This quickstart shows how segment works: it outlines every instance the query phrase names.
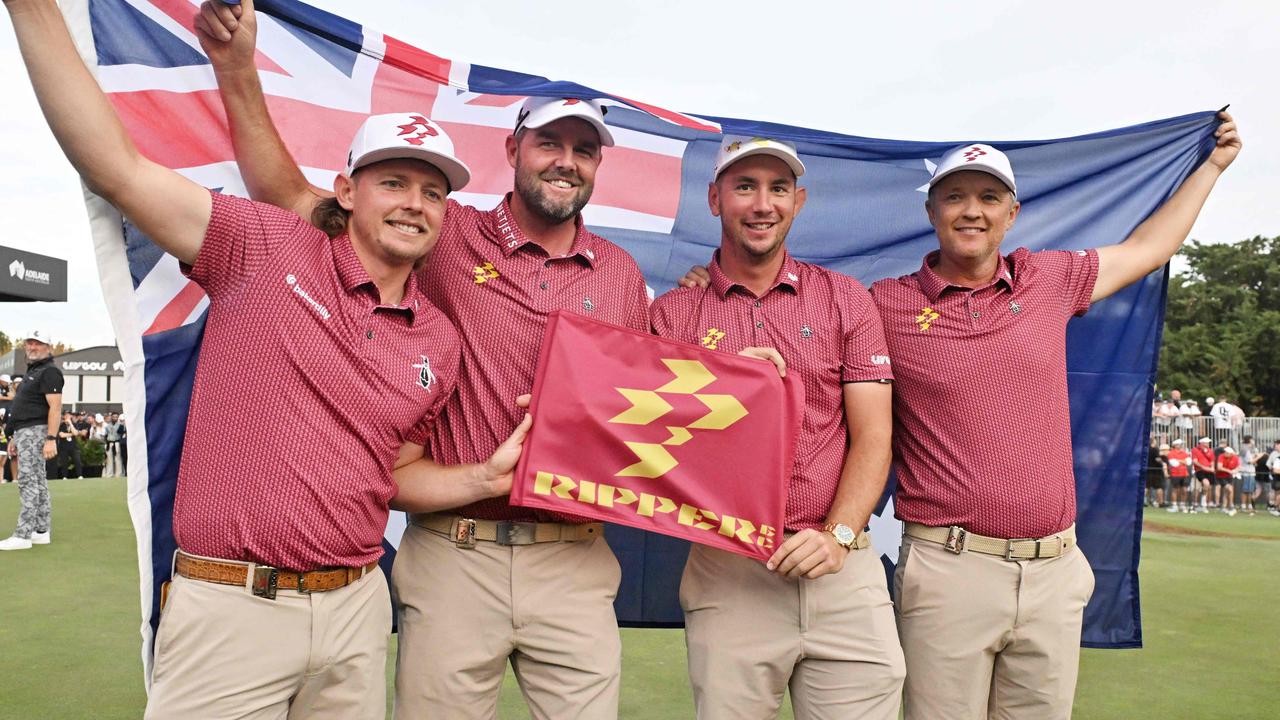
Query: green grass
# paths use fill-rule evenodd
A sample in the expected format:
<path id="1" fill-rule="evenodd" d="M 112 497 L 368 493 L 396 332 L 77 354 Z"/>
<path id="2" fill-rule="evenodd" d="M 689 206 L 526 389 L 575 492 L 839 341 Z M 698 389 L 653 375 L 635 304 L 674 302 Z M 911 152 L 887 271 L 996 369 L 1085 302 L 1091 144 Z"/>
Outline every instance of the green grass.
<path id="1" fill-rule="evenodd" d="M 1164 510 L 1148 511 L 1144 518 L 1146 522 L 1156 524 L 1161 530 L 1164 526 L 1180 529 L 1237 535 L 1270 537 L 1280 539 L 1280 519 L 1267 513 L 1264 506 L 1253 516 L 1240 513 L 1234 516 L 1228 516 L 1218 511 L 1214 510 L 1207 514 L 1168 513 Z"/>
<path id="2" fill-rule="evenodd" d="M 1280 541 L 1175 534 L 1161 531 L 1144 533 L 1141 575 L 1146 648 L 1133 651 L 1083 651 L 1075 718 L 1233 718 L 1242 720 L 1278 717 L 1275 683 L 1280 666 L 1274 607 L 1280 567 Z M 139 717 L 145 700 L 141 685 L 137 568 L 132 531 L 124 502 L 123 480 L 53 481 L 54 543 L 27 551 L 0 554 L 0 718 L 122 719 Z M 692 717 L 682 634 L 673 630 L 624 630 L 624 680 L 620 715 L 627 719 Z M 1280 519 L 1269 516 L 1184 515 L 1155 512 L 1147 519 L 1169 528 L 1280 538 Z M 500 718 L 527 718 L 518 688 L 508 675 L 500 704 Z M 16 487 L 0 484 L 0 536 L 5 535 L 18 510 Z"/>

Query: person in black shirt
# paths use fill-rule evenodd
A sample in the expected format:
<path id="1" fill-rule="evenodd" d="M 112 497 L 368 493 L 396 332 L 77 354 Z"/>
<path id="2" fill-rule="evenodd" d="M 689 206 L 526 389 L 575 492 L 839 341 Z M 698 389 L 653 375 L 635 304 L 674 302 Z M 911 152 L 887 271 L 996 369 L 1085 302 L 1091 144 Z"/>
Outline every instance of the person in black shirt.
<path id="1" fill-rule="evenodd" d="M 1157 445 L 1154 435 L 1150 440 L 1148 457 L 1146 505 L 1152 507 L 1160 507 L 1164 505 L 1169 474 L 1167 463 L 1167 454 L 1170 447 L 1166 444 Z"/>
<path id="2" fill-rule="evenodd" d="M 0 551 L 31 549 L 33 544 L 49 544 L 51 535 L 50 529 L 51 509 L 44 462 L 56 456 L 62 401 L 63 377 L 61 371 L 53 362 L 48 335 L 38 331 L 30 334 L 23 342 L 28 362 L 27 372 L 10 406 L 9 425 L 13 430 L 11 453 L 16 450 L 19 462 L 18 481 L 21 506 L 17 526 L 12 536 L 0 542 Z"/>

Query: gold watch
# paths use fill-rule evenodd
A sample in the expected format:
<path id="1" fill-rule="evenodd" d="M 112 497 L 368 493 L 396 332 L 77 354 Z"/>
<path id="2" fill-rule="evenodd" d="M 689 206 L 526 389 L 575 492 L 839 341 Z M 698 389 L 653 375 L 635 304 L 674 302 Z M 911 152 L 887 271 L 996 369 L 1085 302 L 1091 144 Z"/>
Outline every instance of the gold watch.
<path id="1" fill-rule="evenodd" d="M 849 526 L 842 523 L 829 523 L 824 526 L 824 531 L 832 535 L 839 546 L 851 551 L 855 548 L 855 544 L 857 537 L 857 533 Z"/>

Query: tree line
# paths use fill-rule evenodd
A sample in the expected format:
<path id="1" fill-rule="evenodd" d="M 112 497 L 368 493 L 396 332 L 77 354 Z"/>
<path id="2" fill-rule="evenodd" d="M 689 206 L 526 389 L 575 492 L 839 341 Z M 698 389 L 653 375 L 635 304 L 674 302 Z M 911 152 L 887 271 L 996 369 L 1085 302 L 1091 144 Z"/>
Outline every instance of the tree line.
<path id="1" fill-rule="evenodd" d="M 1265 238 L 1258 236 L 1234 243 L 1204 244 L 1191 240 L 1180 253 L 1187 263 L 1187 270 L 1170 278 L 1158 374 L 1158 387 L 1164 390 L 1180 388 L 1185 398 L 1227 398 L 1251 415 L 1280 416 L 1280 237 Z"/>

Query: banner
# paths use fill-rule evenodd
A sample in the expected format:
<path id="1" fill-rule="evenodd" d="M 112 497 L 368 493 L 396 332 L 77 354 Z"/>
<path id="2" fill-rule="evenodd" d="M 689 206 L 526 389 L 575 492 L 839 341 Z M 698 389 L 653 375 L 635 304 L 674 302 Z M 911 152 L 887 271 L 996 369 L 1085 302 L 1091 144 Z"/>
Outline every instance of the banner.
<path id="1" fill-rule="evenodd" d="M 562 512 L 677 537 L 765 561 L 780 543 L 794 448 L 803 406 L 803 386 L 791 378 L 781 378 L 772 364 L 641 333 L 570 313 L 552 312 L 542 344 L 531 409 L 534 419 L 513 483 L 512 504 Z"/>
<path id="2" fill-rule="evenodd" d="M 1065 139 L 1002 141 L 974 136 L 930 143 L 874 139 L 748 120 L 698 116 L 675 112 L 577 84 L 442 58 L 341 17 L 289 0 L 260 1 L 258 65 L 273 117 L 292 153 L 312 182 L 326 187 L 343 165 L 351 135 L 369 113 L 422 110 L 446 128 L 475 177 L 457 201 L 491 209 L 513 185 L 502 148 L 524 96 L 541 95 L 603 99 L 617 147 L 607 148 L 584 219 L 591 229 L 629 250 L 655 291 L 665 291 L 694 264 L 706 264 L 720 239 L 719 223 L 706 208 L 706 189 L 722 133 L 774 136 L 795 142 L 806 167 L 807 203 L 787 243 L 793 256 L 854 276 L 868 286 L 877 279 L 913 272 L 937 241 L 922 206 L 934 161 L 961 142 L 989 142 L 1008 154 L 1018 174 L 1022 213 L 1003 245 L 1075 250 L 1119 242 L 1166 199 L 1211 150 L 1216 122 L 1211 111 Z M 1160 271 L 1096 305 L 1068 326 L 1068 356 L 1080 545 L 1092 562 L 1097 585 L 1085 615 L 1084 644 L 1095 648 L 1141 646 L 1137 572 L 1146 442 L 1166 283 Z M 173 489 L 207 300 L 164 254 L 99 198 L 87 196 L 102 285 L 125 363 L 130 437 L 129 504 L 138 539 L 144 663 L 158 618 L 157 590 L 169 573 L 174 548 L 170 524 Z M 67 0 L 61 3 L 79 47 L 143 154 L 208 187 L 244 196 L 211 66 L 191 29 L 196 0 Z M 677 626 L 682 620 L 675 592 L 687 546 L 682 540 L 612 525 L 608 537 L 624 569 L 616 609 L 624 626 Z M 889 571 L 897 557 L 899 527 L 887 492 L 871 521 L 875 546 Z M 388 563 L 404 527 L 397 513 L 387 531 Z"/>

